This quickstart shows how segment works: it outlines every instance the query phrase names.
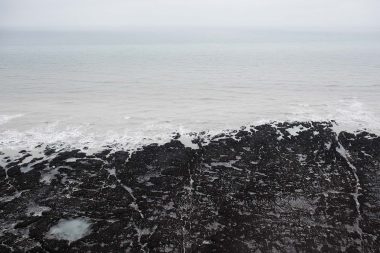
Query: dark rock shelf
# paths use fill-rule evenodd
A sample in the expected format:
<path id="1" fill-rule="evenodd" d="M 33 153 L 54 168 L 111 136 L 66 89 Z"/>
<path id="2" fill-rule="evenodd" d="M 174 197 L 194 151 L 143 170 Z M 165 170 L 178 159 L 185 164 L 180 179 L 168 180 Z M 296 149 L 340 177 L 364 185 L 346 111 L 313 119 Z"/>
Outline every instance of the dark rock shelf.
<path id="1" fill-rule="evenodd" d="M 221 134 L 207 139 L 199 137 L 194 140 L 198 148 L 185 147 L 180 141 L 180 135 L 164 145 L 152 144 L 132 153 L 121 150 L 107 149 L 95 154 L 87 154 L 80 150 L 58 150 L 46 148 L 44 157 L 34 157 L 27 151 L 23 150 L 17 159 L 3 157 L 4 165 L 0 169 L 0 252 L 380 252 L 380 138 L 367 132 L 356 133 L 334 132 L 330 122 L 318 122 L 304 123 L 295 122 L 262 125 Z M 68 221 L 70 225 L 58 227 Z"/>

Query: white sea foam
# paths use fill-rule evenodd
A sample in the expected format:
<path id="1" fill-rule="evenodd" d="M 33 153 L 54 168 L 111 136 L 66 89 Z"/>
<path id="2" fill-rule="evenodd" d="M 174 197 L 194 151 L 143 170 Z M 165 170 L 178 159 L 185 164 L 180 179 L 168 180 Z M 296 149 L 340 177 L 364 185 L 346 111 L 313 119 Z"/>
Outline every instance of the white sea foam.
<path id="1" fill-rule="evenodd" d="M 44 211 L 48 211 L 52 209 L 51 208 L 44 206 L 40 206 L 34 203 L 33 203 L 27 208 L 26 213 L 26 215 L 31 216 L 41 216 Z"/>
<path id="2" fill-rule="evenodd" d="M 335 127 L 336 131 L 348 131 L 352 132 L 366 130 L 380 135 L 380 117 L 372 111 L 370 107 L 366 105 L 361 101 L 355 98 L 350 98 L 348 99 L 342 99 L 332 103 L 326 103 L 322 105 L 303 104 L 295 105 L 291 114 L 287 116 L 286 120 L 293 121 L 328 121 L 332 120 L 336 122 Z"/>
<path id="3" fill-rule="evenodd" d="M 286 129 L 287 132 L 292 136 L 297 136 L 300 132 L 305 131 L 309 128 L 302 127 L 304 126 L 300 125 L 297 125 L 299 126 L 294 126 L 291 128 Z"/>
<path id="4" fill-rule="evenodd" d="M 51 227 L 46 236 L 46 237 L 51 239 L 66 240 L 70 243 L 74 241 L 78 240 L 91 233 L 91 224 L 87 219 L 81 218 L 78 218 L 74 219 L 69 219 L 67 220 L 63 219 L 59 221 L 59 223 Z"/>
<path id="5" fill-rule="evenodd" d="M 10 129 L 0 130 L 0 150 L 11 149 L 15 150 L 26 149 L 32 150 L 36 146 L 41 144 L 46 145 L 68 146 L 72 147 L 81 148 L 86 147 L 90 149 L 98 149 L 105 146 L 124 148 L 130 150 L 135 150 L 143 146 L 153 143 L 161 144 L 171 140 L 175 133 L 179 133 L 181 137 L 179 139 L 184 145 L 193 148 L 197 148 L 197 145 L 191 142 L 195 138 L 194 133 L 198 133 L 203 130 L 207 131 L 202 135 L 208 135 L 212 136 L 218 134 L 227 129 L 238 129 L 242 126 L 258 125 L 275 121 L 326 121 L 333 120 L 337 122 L 333 125 L 337 132 L 342 131 L 347 131 L 352 132 L 366 130 L 380 135 L 380 119 L 372 112 L 368 106 L 356 99 L 347 99 L 337 101 L 332 104 L 318 105 L 305 104 L 297 106 L 295 104 L 292 114 L 287 114 L 275 113 L 267 119 L 261 119 L 258 117 L 253 117 L 251 122 L 247 121 L 243 115 L 241 121 L 231 122 L 226 117 L 227 124 L 221 126 L 218 124 L 203 126 L 203 123 L 192 122 L 189 127 L 163 122 L 145 122 L 142 120 L 127 128 L 120 127 L 120 124 L 115 127 L 111 124 L 108 129 L 98 128 L 96 125 L 67 123 L 63 121 L 58 121 L 24 130 L 16 129 Z M 287 130 L 292 135 L 296 135 L 305 129 L 297 127 Z"/>
<path id="6" fill-rule="evenodd" d="M 12 120 L 23 116 L 23 114 L 16 114 L 12 115 L 0 115 L 0 125 L 6 124 L 7 123 Z"/>

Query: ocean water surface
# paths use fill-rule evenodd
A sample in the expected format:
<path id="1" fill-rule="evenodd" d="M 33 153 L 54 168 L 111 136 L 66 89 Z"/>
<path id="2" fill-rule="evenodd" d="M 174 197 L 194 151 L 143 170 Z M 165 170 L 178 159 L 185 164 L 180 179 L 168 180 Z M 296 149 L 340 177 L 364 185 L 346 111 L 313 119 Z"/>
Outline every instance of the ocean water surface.
<path id="1" fill-rule="evenodd" d="M 365 129 L 380 134 L 380 33 L 359 31 L 351 32 L 315 32 L 236 29 L 174 30 L 176 29 L 101 31 L 56 32 L 40 31 L 0 31 L 0 149 L 13 149 L 28 148 L 41 144 L 65 143 L 75 146 L 100 146 L 115 143 L 131 146 L 167 138 L 174 132 L 186 133 L 204 131 L 214 132 L 273 121 L 335 120 L 340 128 L 352 131 Z"/>

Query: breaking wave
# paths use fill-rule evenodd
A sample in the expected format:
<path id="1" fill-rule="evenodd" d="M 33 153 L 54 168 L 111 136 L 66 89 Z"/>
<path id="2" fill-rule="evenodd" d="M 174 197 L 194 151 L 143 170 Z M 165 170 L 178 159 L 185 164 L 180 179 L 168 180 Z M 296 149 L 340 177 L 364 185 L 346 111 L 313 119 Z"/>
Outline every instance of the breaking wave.
<path id="1" fill-rule="evenodd" d="M 9 150 L 32 149 L 39 145 L 50 145 L 67 146 L 79 148 L 98 148 L 108 146 L 130 149 L 135 149 L 151 143 L 165 143 L 178 133 L 182 136 L 183 141 L 190 144 L 195 135 L 214 135 L 244 126 L 258 125 L 273 122 L 282 122 L 333 121 L 335 127 L 337 131 L 347 131 L 351 132 L 362 131 L 368 131 L 376 134 L 380 134 L 380 120 L 378 116 L 370 110 L 366 105 L 355 99 L 346 99 L 340 100 L 334 105 L 326 104 L 316 105 L 304 103 L 305 104 L 292 104 L 292 110 L 286 114 L 273 115 L 267 118 L 254 117 L 250 120 L 243 116 L 240 122 L 228 122 L 228 118 L 225 119 L 228 124 L 224 124 L 223 127 L 218 126 L 205 128 L 202 124 L 186 126 L 179 124 L 164 121 L 158 121 L 140 122 L 136 126 L 114 129 L 103 129 L 90 124 L 68 123 L 64 121 L 57 121 L 36 126 L 24 129 L 18 129 L 17 124 L 13 120 L 17 118 L 22 121 L 24 114 L 4 115 L 0 115 L 0 150 Z M 128 116 L 128 120 L 134 118 Z"/>

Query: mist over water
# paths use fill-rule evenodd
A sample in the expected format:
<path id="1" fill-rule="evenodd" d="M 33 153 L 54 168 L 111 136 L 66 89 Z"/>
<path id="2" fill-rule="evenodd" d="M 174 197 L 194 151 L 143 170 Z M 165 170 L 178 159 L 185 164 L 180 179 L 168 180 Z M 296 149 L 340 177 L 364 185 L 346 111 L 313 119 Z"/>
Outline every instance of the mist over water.
<path id="1" fill-rule="evenodd" d="M 76 145 L 102 145 L 113 142 L 136 143 L 144 139 L 158 140 L 175 131 L 183 132 L 214 131 L 277 120 L 336 120 L 341 127 L 351 131 L 364 129 L 380 134 L 380 32 L 322 32 L 282 31 L 239 29 L 211 29 L 142 29 L 118 31 L 67 32 L 17 31 L 4 30 L 0 32 L 0 148 L 31 146 L 41 143 L 67 142 Z"/>

